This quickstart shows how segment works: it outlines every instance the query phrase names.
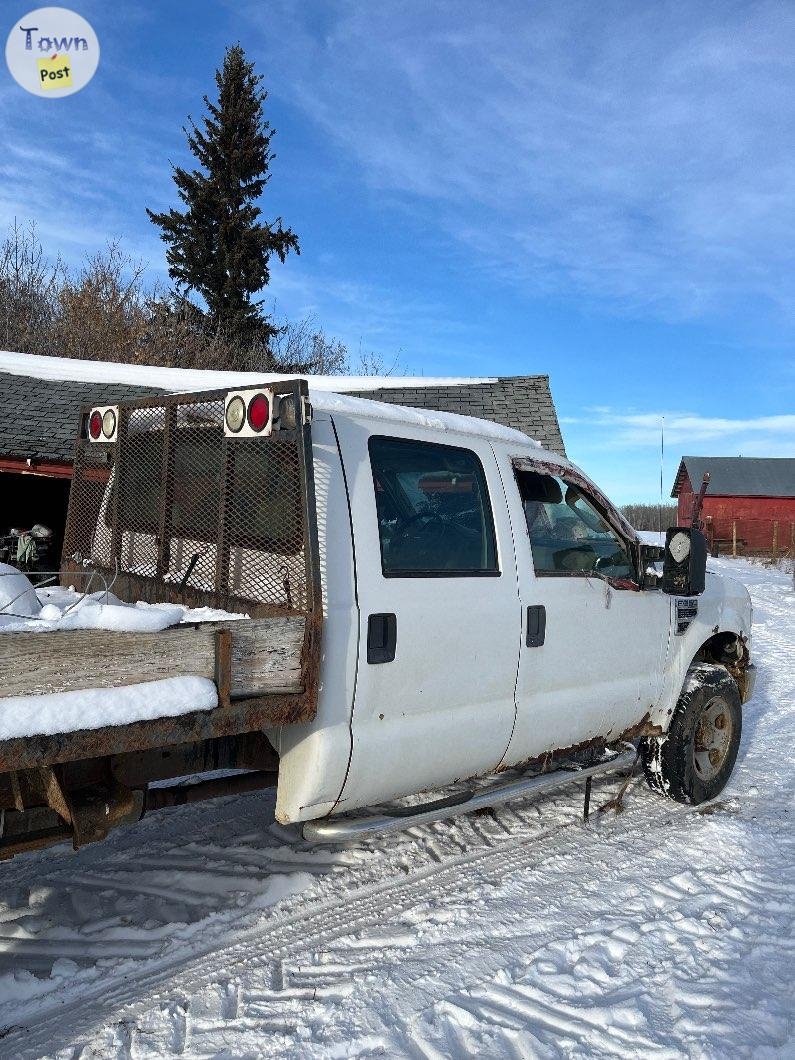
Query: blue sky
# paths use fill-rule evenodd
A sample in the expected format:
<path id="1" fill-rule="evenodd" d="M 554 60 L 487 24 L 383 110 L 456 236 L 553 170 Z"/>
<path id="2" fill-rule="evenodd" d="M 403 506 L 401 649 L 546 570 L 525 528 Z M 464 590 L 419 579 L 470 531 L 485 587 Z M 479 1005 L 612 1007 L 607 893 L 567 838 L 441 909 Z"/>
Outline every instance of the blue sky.
<path id="1" fill-rule="evenodd" d="M 277 156 L 262 205 L 267 219 L 278 215 L 301 236 L 302 255 L 274 265 L 267 297 L 281 315 L 311 315 L 351 347 L 377 350 L 412 375 L 549 374 L 569 454 L 619 502 L 659 497 L 661 417 L 665 416 L 667 495 L 680 454 L 793 456 L 795 444 L 795 5 L 782 3 L 550 2 L 270 0 L 256 3 L 86 2 L 71 5 L 93 24 L 103 50 L 97 75 L 85 91 L 56 101 L 26 95 L 5 71 L 0 83 L 0 223 L 35 217 L 45 246 L 75 263 L 113 237 L 165 279 L 164 248 L 143 210 L 176 204 L 168 161 L 190 162 L 181 128 L 189 114 L 197 118 L 226 44 L 240 41 L 265 77 Z M 6 31 L 34 5 L 5 3 Z"/>

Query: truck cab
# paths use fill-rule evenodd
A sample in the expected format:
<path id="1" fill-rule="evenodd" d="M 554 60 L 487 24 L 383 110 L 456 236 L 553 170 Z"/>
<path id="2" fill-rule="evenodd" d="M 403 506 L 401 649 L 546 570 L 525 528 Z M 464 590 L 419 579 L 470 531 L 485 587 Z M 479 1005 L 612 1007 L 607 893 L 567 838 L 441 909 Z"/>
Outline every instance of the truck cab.
<path id="1" fill-rule="evenodd" d="M 320 549 L 326 611 L 318 715 L 311 724 L 269 733 L 281 757 L 277 815 L 284 824 L 337 814 L 511 768 L 544 769 L 575 754 L 662 736 L 668 730 L 687 671 L 698 658 L 711 665 L 746 662 L 752 619 L 746 589 L 712 575 L 699 598 L 664 593 L 661 573 L 652 567 L 659 550 L 650 549 L 593 482 L 574 465 L 514 431 L 461 418 L 412 412 L 346 399 L 344 412 L 316 412 L 313 429 L 318 508 L 326 514 Z"/>

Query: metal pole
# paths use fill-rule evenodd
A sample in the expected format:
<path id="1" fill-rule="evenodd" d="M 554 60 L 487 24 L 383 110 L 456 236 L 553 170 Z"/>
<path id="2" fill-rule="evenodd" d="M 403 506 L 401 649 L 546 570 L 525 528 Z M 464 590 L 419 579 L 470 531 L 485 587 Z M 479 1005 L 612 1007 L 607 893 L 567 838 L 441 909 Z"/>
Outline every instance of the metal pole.
<path id="1" fill-rule="evenodd" d="M 732 555 L 735 559 L 737 555 L 737 529 L 736 518 L 732 524 Z"/>

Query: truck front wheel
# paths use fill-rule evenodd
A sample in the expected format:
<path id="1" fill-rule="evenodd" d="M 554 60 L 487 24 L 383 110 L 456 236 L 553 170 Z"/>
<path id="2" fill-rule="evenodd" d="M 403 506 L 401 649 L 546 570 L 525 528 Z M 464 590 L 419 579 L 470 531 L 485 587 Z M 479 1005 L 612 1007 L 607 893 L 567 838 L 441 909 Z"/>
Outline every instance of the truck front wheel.
<path id="1" fill-rule="evenodd" d="M 740 743 L 742 724 L 741 698 L 736 683 L 722 666 L 699 664 L 690 670 L 667 733 L 662 736 L 645 738 L 641 743 L 641 754 L 647 782 L 656 793 L 680 802 L 696 805 L 715 798 L 723 789 L 733 770 Z"/>

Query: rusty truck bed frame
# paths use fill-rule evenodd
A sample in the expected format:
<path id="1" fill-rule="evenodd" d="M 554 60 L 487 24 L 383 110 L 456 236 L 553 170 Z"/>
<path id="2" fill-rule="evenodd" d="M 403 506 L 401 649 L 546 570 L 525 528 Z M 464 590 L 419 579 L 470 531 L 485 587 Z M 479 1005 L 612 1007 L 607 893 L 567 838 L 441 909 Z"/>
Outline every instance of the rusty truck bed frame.
<path id="1" fill-rule="evenodd" d="M 84 591 L 106 587 L 124 602 L 176 603 L 246 614 L 249 618 L 175 626 L 158 633 L 85 630 L 0 634 L 0 697 L 115 687 L 179 675 L 207 676 L 217 684 L 218 706 L 212 710 L 52 735 L 33 735 L 0 741 L 0 858 L 71 835 L 75 845 L 102 837 L 114 821 L 135 818 L 145 811 L 146 781 L 228 766 L 259 770 L 255 787 L 274 782 L 279 761 L 262 734 L 264 728 L 312 720 L 317 708 L 322 606 L 307 383 L 300 379 L 256 387 L 275 391 L 277 408 L 292 409 L 295 423 L 286 413 L 269 437 L 229 438 L 223 430 L 225 390 L 166 396 L 118 404 L 115 441 L 93 441 L 88 432 L 89 407 L 81 411 L 60 576 L 61 585 Z M 237 786 L 252 786 L 251 775 Z"/>

